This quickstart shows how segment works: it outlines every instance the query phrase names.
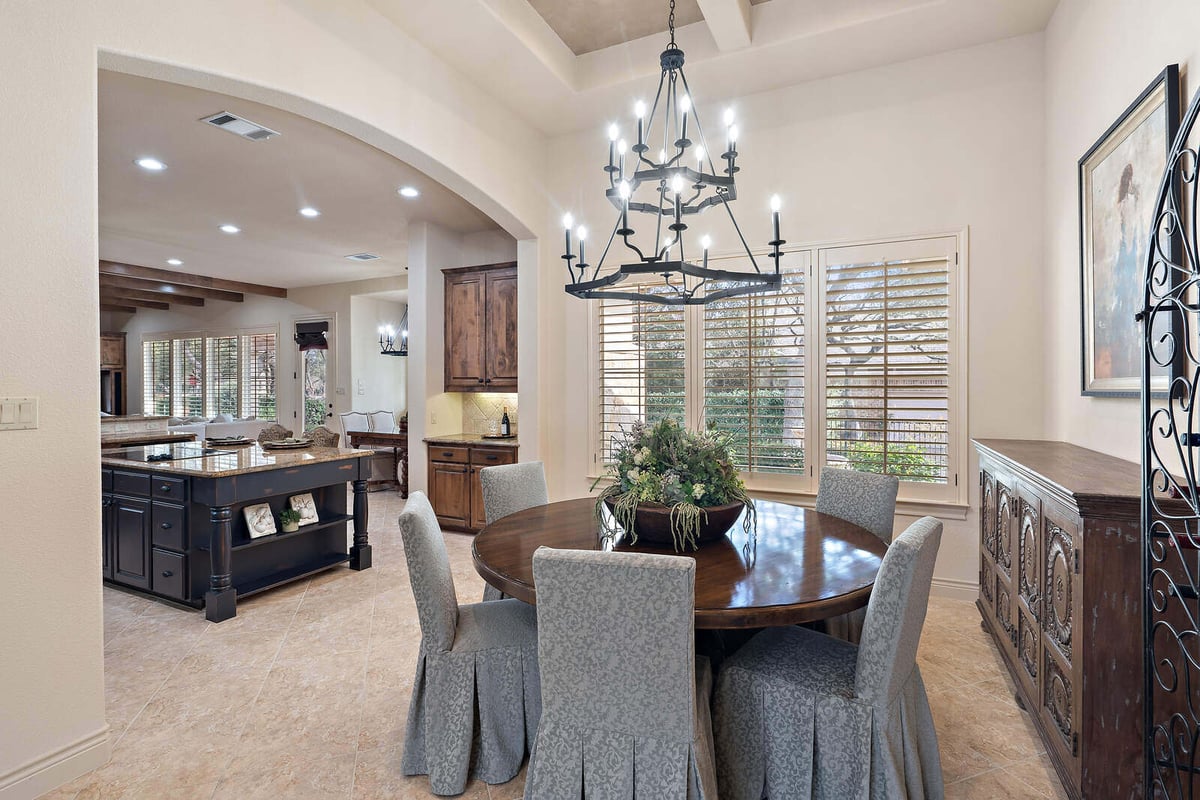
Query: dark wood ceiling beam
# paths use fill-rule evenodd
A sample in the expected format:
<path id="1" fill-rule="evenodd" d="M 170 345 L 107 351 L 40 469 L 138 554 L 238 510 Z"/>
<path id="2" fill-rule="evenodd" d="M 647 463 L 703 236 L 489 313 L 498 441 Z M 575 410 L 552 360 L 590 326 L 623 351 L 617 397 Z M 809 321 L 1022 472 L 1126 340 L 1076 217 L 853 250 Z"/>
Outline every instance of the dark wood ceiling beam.
<path id="1" fill-rule="evenodd" d="M 102 297 L 108 297 L 124 299 L 135 299 L 149 301 L 165 302 L 173 304 L 197 307 L 202 307 L 206 304 L 204 298 L 179 295 L 171 295 L 124 288 L 112 288 L 101 285 L 100 292 Z"/>
<path id="2" fill-rule="evenodd" d="M 234 281 L 195 274 L 139 266 L 101 260 L 99 264 L 100 274 L 155 280 L 205 288 L 282 298 L 287 298 L 287 289 L 279 287 Z"/>
<path id="3" fill-rule="evenodd" d="M 167 302 L 144 300 L 104 294 L 100 294 L 100 300 L 102 305 L 111 304 L 159 310 L 168 310 L 170 306 Z"/>
<path id="4" fill-rule="evenodd" d="M 110 303 L 101 302 L 100 305 L 100 310 L 105 311 L 134 314 L 137 310 L 136 307 Z"/>
<path id="5" fill-rule="evenodd" d="M 100 284 L 102 288 L 131 289 L 161 294 L 167 296 L 185 296 L 234 302 L 245 302 L 243 293 L 192 286 L 175 283 L 126 277 L 113 275 L 100 274 Z"/>

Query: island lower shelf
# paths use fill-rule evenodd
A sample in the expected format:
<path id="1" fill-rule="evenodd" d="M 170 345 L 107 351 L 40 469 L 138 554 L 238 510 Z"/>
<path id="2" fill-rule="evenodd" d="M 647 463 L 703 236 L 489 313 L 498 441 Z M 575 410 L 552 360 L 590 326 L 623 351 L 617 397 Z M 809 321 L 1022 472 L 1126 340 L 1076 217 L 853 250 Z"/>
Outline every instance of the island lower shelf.
<path id="1" fill-rule="evenodd" d="M 353 569 L 369 568 L 371 555 L 367 534 L 367 481 L 370 466 L 359 451 L 326 450 L 313 459 L 282 458 L 276 469 L 264 469 L 260 459 L 251 471 L 240 472 L 226 464 L 180 468 L 180 461 L 167 467 L 105 458 L 102 465 L 104 578 L 110 583 L 204 610 L 208 619 L 219 622 L 236 614 L 236 600 L 348 562 Z M 268 504 L 276 521 L 293 495 L 311 493 L 319 520 L 296 530 L 252 538 L 243 509 L 258 504 Z M 353 513 L 348 513 L 347 482 L 354 487 Z"/>

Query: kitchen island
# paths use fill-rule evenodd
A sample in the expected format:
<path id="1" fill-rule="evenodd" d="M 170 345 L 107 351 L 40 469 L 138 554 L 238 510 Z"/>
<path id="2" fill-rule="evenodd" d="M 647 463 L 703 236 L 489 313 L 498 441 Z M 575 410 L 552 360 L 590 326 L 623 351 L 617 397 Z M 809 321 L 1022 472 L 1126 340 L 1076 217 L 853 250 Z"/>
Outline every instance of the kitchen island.
<path id="1" fill-rule="evenodd" d="M 367 485 L 370 451 L 312 447 L 295 450 L 264 450 L 256 443 L 246 447 L 214 449 L 195 444 L 169 444 L 102 450 L 104 578 L 112 583 L 197 608 L 204 607 L 207 619 L 217 622 L 236 616 L 236 600 L 347 562 L 352 570 L 371 567 L 371 549 L 368 538 Z M 267 503 L 276 521 L 292 496 L 311 493 L 318 520 L 290 533 L 278 533 L 252 538 L 243 511 L 248 506 Z M 346 482 L 353 486 L 353 511 L 347 514 Z M 347 523 L 354 522 L 353 544 L 348 547 Z"/>

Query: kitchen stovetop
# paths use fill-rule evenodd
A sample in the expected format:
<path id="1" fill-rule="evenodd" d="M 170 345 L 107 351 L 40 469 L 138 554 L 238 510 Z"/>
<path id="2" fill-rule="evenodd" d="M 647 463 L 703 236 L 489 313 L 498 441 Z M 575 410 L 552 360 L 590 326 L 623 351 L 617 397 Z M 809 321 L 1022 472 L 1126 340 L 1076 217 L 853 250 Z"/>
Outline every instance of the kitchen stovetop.
<path id="1" fill-rule="evenodd" d="M 199 444 L 191 443 L 184 444 L 164 444 L 130 448 L 115 451 L 105 454 L 111 457 L 120 458 L 132 461 L 151 463 L 169 461 L 175 461 L 227 454 L 232 451 L 205 447 Z"/>

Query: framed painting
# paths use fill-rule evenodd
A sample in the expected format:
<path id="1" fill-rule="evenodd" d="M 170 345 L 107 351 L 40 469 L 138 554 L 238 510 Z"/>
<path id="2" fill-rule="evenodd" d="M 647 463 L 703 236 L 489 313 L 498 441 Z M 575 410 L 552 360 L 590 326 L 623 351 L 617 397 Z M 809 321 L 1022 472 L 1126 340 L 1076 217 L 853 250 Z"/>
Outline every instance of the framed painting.
<path id="1" fill-rule="evenodd" d="M 1154 224 L 1153 215 L 1159 189 L 1180 117 L 1180 89 L 1178 65 L 1170 65 L 1159 74 L 1079 161 L 1080 244 L 1081 248 L 1082 395 L 1136 397 L 1141 391 L 1142 324 L 1135 319 L 1143 304 L 1145 265 Z M 1164 367 L 1152 373 L 1152 391 L 1165 394 L 1171 375 Z"/>

